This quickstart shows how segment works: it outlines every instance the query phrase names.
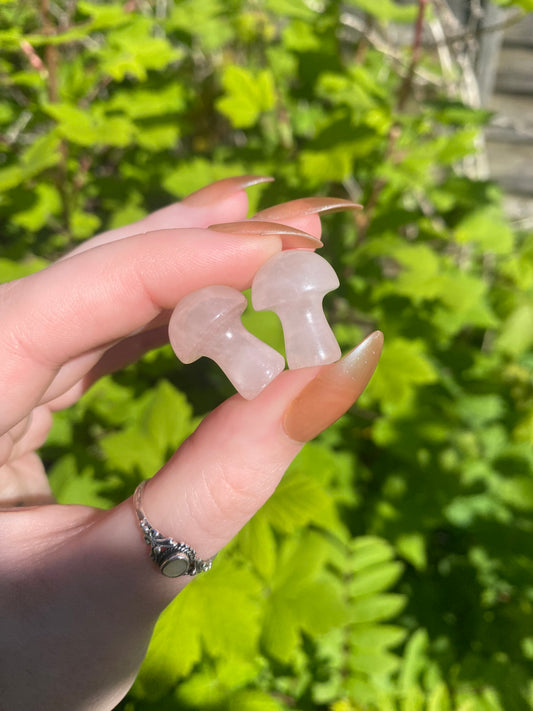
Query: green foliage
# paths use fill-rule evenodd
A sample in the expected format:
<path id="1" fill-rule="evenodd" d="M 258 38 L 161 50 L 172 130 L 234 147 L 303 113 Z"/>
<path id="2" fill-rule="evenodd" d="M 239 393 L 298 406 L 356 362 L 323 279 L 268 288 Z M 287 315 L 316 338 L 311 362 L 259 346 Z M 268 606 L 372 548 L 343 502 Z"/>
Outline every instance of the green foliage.
<path id="1" fill-rule="evenodd" d="M 533 527 L 533 386 L 533 234 L 512 231 L 495 185 L 466 175 L 462 161 L 477 151 L 477 135 L 489 117 L 419 80 L 438 71 L 434 58 L 423 56 L 417 83 L 406 81 L 405 62 L 380 51 L 343 24 L 347 12 L 365 13 L 369 23 L 414 22 L 417 7 L 398 2 L 273 0 L 218 0 L 130 3 L 85 1 L 56 3 L 44 26 L 38 2 L 0 2 L 0 220 L 0 280 L 28 275 L 97 230 L 121 226 L 218 178 L 241 173 L 272 174 L 277 182 L 250 190 L 251 209 L 309 194 L 340 195 L 361 201 L 367 208 L 355 218 L 341 214 L 326 218 L 324 254 L 342 277 L 340 289 L 327 304 L 339 341 L 346 350 L 376 326 L 385 332 L 386 347 L 378 371 L 356 407 L 316 442 L 306 446 L 269 502 L 218 558 L 212 572 L 194 581 L 161 617 L 137 683 L 120 708 L 130 711 L 185 709 L 276 711 L 290 708 L 341 711 L 520 711 L 533 708 L 533 567 L 530 544 Z M 110 507 L 131 493 L 138 481 L 153 474 L 212 407 L 232 390 L 209 363 L 181 368 L 167 347 L 96 385 L 69 413 L 58 413 L 43 455 L 59 500 Z M 270 343 L 282 347 L 278 323 L 267 315 L 247 314 L 245 322 Z M 531 11 L 530 0 L 511 3 Z"/>

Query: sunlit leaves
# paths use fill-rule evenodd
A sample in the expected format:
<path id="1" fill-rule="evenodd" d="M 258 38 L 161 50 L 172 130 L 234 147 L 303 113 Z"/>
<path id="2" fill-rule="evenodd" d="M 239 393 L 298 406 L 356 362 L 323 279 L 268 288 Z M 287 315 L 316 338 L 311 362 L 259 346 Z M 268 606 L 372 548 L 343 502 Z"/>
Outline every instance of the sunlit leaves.
<path id="1" fill-rule="evenodd" d="M 179 165 L 171 167 L 163 180 L 163 187 L 170 193 L 179 197 L 184 197 L 190 193 L 210 183 L 223 178 L 241 174 L 246 172 L 244 164 L 233 162 L 228 162 L 224 164 L 212 164 L 204 158 L 197 157 L 192 159 L 184 161 Z"/>
<path id="2" fill-rule="evenodd" d="M 380 366 L 374 376 L 370 386 L 369 395 L 379 400 L 386 412 L 394 413 L 407 409 L 412 403 L 418 388 L 424 385 L 434 383 L 438 377 L 436 369 L 428 358 L 420 341 L 399 338 L 388 341 L 381 359 Z"/>
<path id="3" fill-rule="evenodd" d="M 173 3 L 169 14 L 168 23 L 169 29 L 185 32 L 193 42 L 199 42 L 202 48 L 212 53 L 221 48 L 233 39 L 235 32 L 229 19 L 226 6 L 223 0 L 205 0 L 200 4 L 195 0 L 183 0 L 178 3 Z"/>
<path id="4" fill-rule="evenodd" d="M 161 70 L 169 64 L 178 60 L 183 56 L 183 52 L 163 37 L 154 37 L 151 33 L 152 26 L 148 18 L 137 18 L 134 22 L 110 32 L 107 37 L 107 44 L 99 51 L 101 71 L 119 82 L 130 76 L 142 81 L 146 79 L 148 70 Z"/>
<path id="5" fill-rule="evenodd" d="M 56 120 L 59 134 L 73 143 L 83 146 L 95 146 L 108 144 L 118 146 L 125 146 L 131 142 L 135 133 L 135 127 L 127 118 L 118 116 L 106 116 L 104 112 L 97 107 L 92 109 L 83 110 L 69 104 L 50 104 L 45 107 L 46 112 Z"/>
<path id="6" fill-rule="evenodd" d="M 383 21 L 392 22 L 409 22 L 414 20 L 416 15 L 416 8 L 412 6 L 407 6 L 399 5 L 391 0 L 382 0 L 378 3 L 367 0 L 349 0 L 349 4 L 353 5 Z"/>
<path id="7" fill-rule="evenodd" d="M 512 251 L 514 244 L 514 236 L 512 230 L 498 206 L 490 206 L 484 209 L 475 211 L 463 219 L 456 228 L 455 236 L 458 243 L 474 243 L 485 252 L 489 252 L 497 254 L 507 254 Z"/>
<path id="8" fill-rule="evenodd" d="M 19 185 L 25 181 L 39 174 L 45 170 L 57 164 L 60 159 L 59 147 L 60 139 L 56 132 L 50 132 L 40 136 L 27 148 L 21 154 L 18 164 L 9 166 L 4 168 L 0 168 L 0 191 L 7 191 Z"/>
<path id="9" fill-rule="evenodd" d="M 143 694 L 150 698 L 158 698 L 174 687 L 179 679 L 190 674 L 194 666 L 207 654 L 211 659 L 234 660 L 234 664 L 243 664 L 247 659 L 253 662 L 253 657 L 256 653 L 260 629 L 260 618 L 259 583 L 254 576 L 243 568 L 236 569 L 220 560 L 216 565 L 208 575 L 199 578 L 181 593 L 162 615 L 156 627 L 147 656 L 141 671 L 139 681 Z M 231 587 L 227 583 L 229 574 L 232 580 Z"/>
<path id="10" fill-rule="evenodd" d="M 398 93 L 410 60 L 409 50 L 392 55 L 353 31 L 349 20 L 364 14 L 378 36 L 386 37 L 383 25 L 414 20 L 418 3 L 359 0 L 344 3 L 279 0 L 176 0 L 172 2 L 87 2 L 53 4 L 53 32 L 42 32 L 37 3 L 1 4 L 13 26 L 2 30 L 0 66 L 5 89 L 1 105 L 0 280 L 18 279 L 97 230 L 124 225 L 219 178 L 246 173 L 272 174 L 277 182 L 249 189 L 250 210 L 310 194 L 350 197 L 366 205 L 360 214 L 323 219 L 324 251 L 341 278 L 341 288 L 329 302 L 329 316 L 346 351 L 376 327 L 385 331 L 384 355 L 367 391 L 339 422 L 301 452 L 275 494 L 220 557 L 212 574 L 196 581 L 162 618 L 139 683 L 125 703 L 128 711 L 158 708 L 253 710 L 330 708 L 334 711 L 486 711 L 533 708 L 523 678 L 533 678 L 530 619 L 533 582 L 531 559 L 532 462 L 525 452 L 533 442 L 533 236 L 511 230 L 501 207 L 501 193 L 488 179 L 472 179 L 465 163 L 477 150 L 487 112 L 466 106 L 447 90 L 434 57 L 418 66 L 409 102 L 398 112 Z M 168 350 L 149 355 L 134 369 L 95 384 L 70 413 L 58 413 L 44 456 L 59 501 L 111 506 L 130 494 L 139 479 L 153 475 L 222 395 L 200 369 L 181 370 Z M 283 341 L 279 326 L 248 313 L 244 321 L 280 349 Z M 20 47 L 23 39 L 34 63 L 46 62 L 47 46 L 58 52 L 57 72 L 34 68 Z"/>
<path id="11" fill-rule="evenodd" d="M 262 639 L 265 650 L 275 658 L 287 663 L 292 659 L 304 632 L 312 636 L 320 635 L 348 621 L 348 611 L 343 601 L 342 587 L 339 580 L 325 573 L 324 566 L 327 560 L 330 543 L 320 535 L 309 533 L 302 536 L 296 541 L 287 541 L 282 550 L 271 585 L 272 591 L 267 599 Z"/>
<path id="12" fill-rule="evenodd" d="M 162 465 L 167 457 L 195 428 L 196 422 L 192 417 L 191 408 L 183 394 L 177 391 L 166 381 L 160 381 L 156 388 L 144 398 L 143 406 L 137 413 L 137 419 L 129 426 L 119 431 L 106 434 L 99 443 L 109 465 L 128 476 L 135 475 L 145 478 L 152 476 Z"/>
<path id="13" fill-rule="evenodd" d="M 222 77 L 222 83 L 225 93 L 216 103 L 218 110 L 227 116 L 235 128 L 245 128 L 253 125 L 262 113 L 273 108 L 275 101 L 275 89 L 273 73 L 267 69 L 255 73 L 244 67 L 230 65 L 225 68 Z"/>

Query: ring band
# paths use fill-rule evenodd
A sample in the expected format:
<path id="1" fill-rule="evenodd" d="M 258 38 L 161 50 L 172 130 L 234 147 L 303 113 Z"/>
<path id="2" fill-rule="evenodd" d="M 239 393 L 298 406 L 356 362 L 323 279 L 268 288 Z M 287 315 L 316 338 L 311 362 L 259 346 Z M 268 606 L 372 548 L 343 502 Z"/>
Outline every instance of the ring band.
<path id="1" fill-rule="evenodd" d="M 142 506 L 142 493 L 147 480 L 143 480 L 136 489 L 133 498 L 137 517 L 143 534 L 145 543 L 151 547 L 150 557 L 159 567 L 162 574 L 167 577 L 173 578 L 185 575 L 194 576 L 201 572 L 207 571 L 211 568 L 214 557 L 204 560 L 198 558 L 194 549 L 185 543 L 175 541 L 171 538 L 165 536 L 156 529 L 148 522 Z"/>

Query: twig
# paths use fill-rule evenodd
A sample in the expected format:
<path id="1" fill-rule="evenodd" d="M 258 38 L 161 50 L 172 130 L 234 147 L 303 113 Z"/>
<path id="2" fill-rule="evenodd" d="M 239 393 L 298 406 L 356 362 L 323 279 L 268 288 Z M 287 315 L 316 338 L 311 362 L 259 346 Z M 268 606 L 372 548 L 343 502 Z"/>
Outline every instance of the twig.
<path id="1" fill-rule="evenodd" d="M 65 140 L 61 140 L 59 148 L 60 152 L 60 159 L 57 168 L 57 186 L 61 201 L 63 217 L 64 229 L 68 234 L 70 227 L 70 218 L 71 214 L 70 203 L 70 197 L 68 191 L 68 146 Z M 57 103 L 59 99 L 58 57 L 58 50 L 56 46 L 50 44 L 45 46 L 44 56 L 48 82 L 48 95 L 50 103 Z M 55 28 L 51 20 L 49 0 L 40 0 L 40 12 L 43 34 L 50 36 L 55 34 Z"/>
<path id="2" fill-rule="evenodd" d="M 420 61 L 422 48 L 421 46 L 425 15 L 428 0 L 418 0 L 418 11 L 411 50 L 411 57 L 408 69 L 399 89 L 396 107 L 398 112 L 403 111 L 412 90 L 416 67 Z M 365 239 L 376 206 L 382 192 L 386 185 L 385 181 L 379 179 L 374 181 L 364 212 L 360 213 L 355 217 L 358 230 L 357 242 L 361 242 Z M 393 156 L 396 145 L 401 135 L 401 127 L 395 123 L 391 128 L 388 135 L 387 146 L 385 150 L 385 159 L 389 159 Z"/>
<path id="3" fill-rule="evenodd" d="M 47 44 L 44 49 L 45 59 L 45 64 L 48 76 L 48 93 L 50 102 L 55 103 L 58 99 L 58 55 L 57 48 L 51 44 Z M 54 34 L 54 28 L 50 19 L 50 13 L 49 0 L 40 0 L 40 11 L 43 34 L 50 36 Z"/>
<path id="4" fill-rule="evenodd" d="M 382 54 L 394 60 L 396 66 L 406 71 L 408 70 L 404 55 L 399 46 L 390 43 L 374 26 L 367 29 L 366 23 L 359 18 L 349 13 L 342 13 L 340 19 L 341 24 L 347 29 L 354 30 L 364 36 L 365 41 L 371 45 Z M 441 78 L 436 74 L 429 72 L 424 68 L 417 66 L 414 71 L 414 76 L 424 84 L 428 84 L 441 87 L 442 83 Z"/>
<path id="5" fill-rule="evenodd" d="M 407 74 L 404 78 L 398 96 L 397 107 L 399 111 L 402 111 L 411 92 L 415 70 L 420 60 L 421 54 L 422 36 L 424 21 L 428 0 L 419 0 L 418 11 L 415 27 L 413 42 L 411 50 L 411 59 Z"/>
<path id="6" fill-rule="evenodd" d="M 485 35 L 506 30 L 520 22 L 524 17 L 524 13 L 520 11 L 505 20 L 486 26 L 480 26 L 473 30 L 467 30 L 448 36 L 442 38 L 433 42 L 424 41 L 424 47 L 429 49 L 434 48 L 438 48 L 442 46 L 451 46 L 460 41 L 464 42 L 468 40 L 476 40 Z"/>

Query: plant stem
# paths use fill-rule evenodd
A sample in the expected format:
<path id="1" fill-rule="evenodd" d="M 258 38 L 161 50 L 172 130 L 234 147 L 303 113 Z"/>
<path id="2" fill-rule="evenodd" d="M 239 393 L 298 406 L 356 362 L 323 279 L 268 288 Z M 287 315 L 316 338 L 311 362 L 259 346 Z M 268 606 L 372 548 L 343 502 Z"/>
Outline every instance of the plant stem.
<path id="1" fill-rule="evenodd" d="M 427 6 L 429 0 L 418 0 L 418 13 L 415 23 L 413 39 L 411 47 L 411 58 L 407 72 L 400 86 L 396 102 L 396 111 L 401 112 L 405 109 L 405 105 L 412 92 L 414 75 L 421 58 L 422 46 L 422 38 L 425 14 Z M 376 205 L 382 192 L 386 185 L 385 181 L 377 178 L 372 185 L 365 211 L 356 215 L 356 224 L 358 228 L 357 242 L 361 243 L 366 237 Z M 393 156 L 396 145 L 401 135 L 401 128 L 398 123 L 394 123 L 390 129 L 387 140 L 387 144 L 384 155 L 384 160 L 388 160 Z"/>
<path id="2" fill-rule="evenodd" d="M 63 218 L 63 229 L 68 234 L 70 230 L 70 218 L 71 214 L 70 197 L 68 193 L 68 147 L 66 141 L 62 140 L 59 147 L 61 156 L 56 172 L 57 188 L 61 199 Z M 48 83 L 47 84 L 49 103 L 57 103 L 59 99 L 59 79 L 58 75 L 59 55 L 57 47 L 52 44 L 46 44 L 44 51 L 44 63 L 46 67 Z M 51 18 L 49 0 L 40 0 L 40 15 L 43 34 L 51 36 L 56 34 L 56 29 Z"/>
<path id="3" fill-rule="evenodd" d="M 411 92 L 415 71 L 421 57 L 422 39 L 424 21 L 428 0 L 418 0 L 418 14 L 415 24 L 413 41 L 411 51 L 411 61 L 407 73 L 404 78 L 399 91 L 397 103 L 397 110 L 402 111 Z"/>

